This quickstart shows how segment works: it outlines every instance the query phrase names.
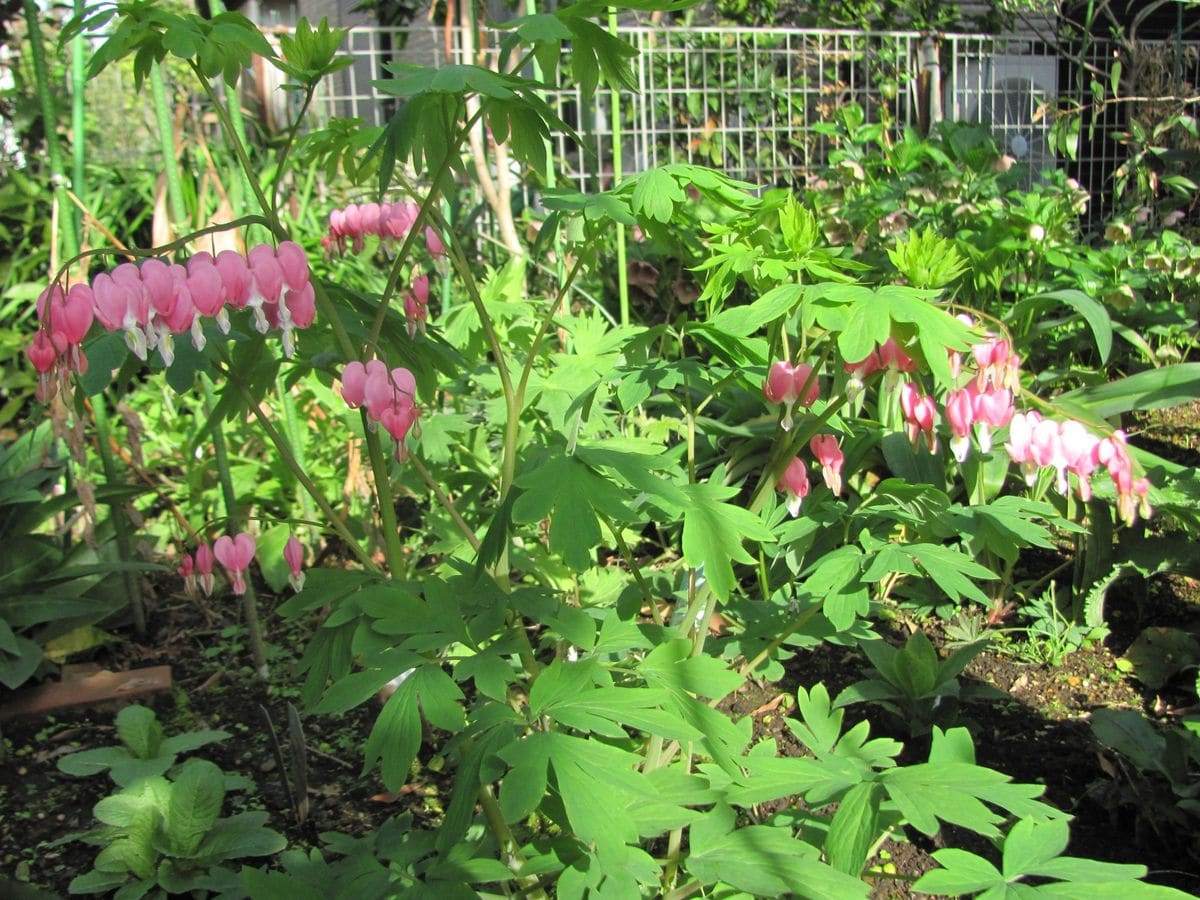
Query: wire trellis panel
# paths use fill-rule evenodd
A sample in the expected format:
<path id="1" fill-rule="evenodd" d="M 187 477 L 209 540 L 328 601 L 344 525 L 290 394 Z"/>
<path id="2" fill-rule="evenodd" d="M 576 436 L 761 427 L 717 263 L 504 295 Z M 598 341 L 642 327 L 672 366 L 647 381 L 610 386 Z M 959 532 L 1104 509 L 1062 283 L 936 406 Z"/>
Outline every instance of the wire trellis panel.
<path id="1" fill-rule="evenodd" d="M 920 73 L 931 62 L 919 33 L 799 29 L 723 28 L 666 28 L 620 25 L 618 35 L 639 51 L 632 63 L 638 89 L 619 92 L 620 129 L 614 129 L 611 93 L 601 88 L 588 103 L 571 79 L 568 60 L 559 65 L 556 84 L 545 91 L 547 103 L 579 134 L 580 142 L 558 134 L 554 151 L 558 184 L 592 191 L 610 186 L 618 152 L 624 174 L 665 163 L 684 162 L 714 166 L 730 176 L 761 186 L 798 184 L 827 163 L 830 149 L 829 126 L 850 103 L 894 136 L 921 122 Z M 1027 165 L 1031 184 L 1043 169 L 1066 168 L 1095 198 L 1088 215 L 1092 221 L 1109 202 L 1112 176 L 1125 155 L 1115 136 L 1126 128 L 1130 110 L 1123 104 L 1106 104 L 1086 118 L 1076 161 L 1056 158 L 1050 133 L 1055 105 L 1073 91 L 1080 63 L 1104 84 L 1120 54 L 1108 41 L 1091 41 L 1081 56 L 1075 47 L 1064 51 L 1037 40 L 976 35 L 940 36 L 935 55 L 944 118 L 988 125 L 1001 149 Z M 369 125 L 382 125 L 394 109 L 394 101 L 375 90 L 371 81 L 391 77 L 383 66 L 398 60 L 436 66 L 463 61 L 463 52 L 455 37 L 446 55 L 444 30 L 431 25 L 398 29 L 352 28 L 345 47 L 354 62 L 328 85 L 320 106 L 325 115 L 358 117 Z M 1200 56 L 1195 45 L 1186 45 L 1177 71 L 1185 94 L 1200 84 Z M 475 56 L 495 65 L 500 33 L 484 34 L 485 52 Z M 531 202 L 535 185 L 522 186 L 525 202 Z M 1131 61 L 1122 60 L 1127 79 Z"/>

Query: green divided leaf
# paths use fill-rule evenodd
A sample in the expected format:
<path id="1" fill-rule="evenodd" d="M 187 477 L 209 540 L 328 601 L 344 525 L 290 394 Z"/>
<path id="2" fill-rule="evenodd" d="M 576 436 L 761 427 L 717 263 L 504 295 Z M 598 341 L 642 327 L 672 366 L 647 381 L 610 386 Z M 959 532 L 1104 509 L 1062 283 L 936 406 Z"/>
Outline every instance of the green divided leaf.
<path id="1" fill-rule="evenodd" d="M 770 290 L 751 304 L 726 308 L 709 320 L 692 327 L 706 331 L 735 338 L 746 338 L 761 330 L 764 326 L 789 312 L 803 296 L 804 287 L 793 284 L 784 284 Z"/>
<path id="2" fill-rule="evenodd" d="M 839 871 L 856 877 L 861 873 L 872 847 L 880 834 L 879 807 L 883 794 L 881 786 L 874 782 L 864 782 L 851 788 L 841 800 L 830 824 L 824 847 L 829 864 Z"/>
<path id="3" fill-rule="evenodd" d="M 722 502 L 738 493 L 737 488 L 722 485 L 715 474 L 708 482 L 684 485 L 679 488 L 687 497 L 689 502 L 685 508 L 682 545 L 684 557 L 689 565 L 704 568 L 704 575 L 715 595 L 722 600 L 728 599 L 736 583 L 731 562 L 752 563 L 753 559 L 742 545 L 744 540 L 771 541 L 774 535 L 757 515 L 741 507 Z"/>
<path id="4" fill-rule="evenodd" d="M 629 727 L 683 742 L 701 740 L 702 732 L 682 719 L 672 710 L 673 700 L 671 693 L 664 688 L 596 686 L 603 673 L 592 660 L 573 663 L 555 662 L 540 673 L 529 695 L 530 715 L 536 717 L 547 716 L 570 728 L 616 738 L 628 737 L 623 727 Z"/>
<path id="5" fill-rule="evenodd" d="M 515 484 L 524 490 L 513 504 L 513 520 L 520 523 L 533 523 L 550 516 L 550 548 L 560 554 L 566 564 L 577 571 L 584 571 L 595 564 L 593 551 L 602 539 L 600 516 L 623 522 L 630 514 L 624 502 L 624 493 L 617 485 L 598 474 L 581 460 L 556 449 L 537 466 L 519 476 Z"/>
<path id="6" fill-rule="evenodd" d="M 866 883 L 820 862 L 817 848 L 792 837 L 788 829 L 754 825 L 735 830 L 692 851 L 685 863 L 690 874 L 707 884 L 725 883 L 736 889 L 759 896 L 776 897 L 790 894 L 815 900 L 848 900 L 869 895 Z"/>
<path id="7" fill-rule="evenodd" d="M 649 779 L 633 769 L 641 759 L 636 755 L 599 742 L 556 732 L 543 732 L 515 741 L 497 754 L 512 766 L 501 785 L 500 804 L 507 821 L 516 821 L 526 816 L 540 804 L 549 784 L 549 774 L 553 772 L 556 790 L 568 820 L 564 823 L 583 841 L 620 841 L 633 844 L 638 838 L 637 828 L 627 807 L 645 797 L 650 788 Z"/>
<path id="8" fill-rule="evenodd" d="M 977 587 L 972 579 L 994 580 L 999 577 L 996 573 L 954 549 L 943 545 L 927 544 L 914 544 L 905 546 L 930 577 L 951 601 L 957 602 L 965 597 L 986 606 L 989 601 L 986 595 Z"/>
<path id="9" fill-rule="evenodd" d="M 1004 883 L 1004 878 L 994 865 L 973 853 L 956 849 L 945 849 L 934 852 L 933 856 L 943 868 L 926 873 L 914 884 L 913 889 L 937 895 L 956 896 L 985 890 L 996 885 Z"/>
<path id="10" fill-rule="evenodd" d="M 1011 783 L 1009 776 L 993 770 L 961 762 L 941 761 L 892 769 L 881 773 L 879 777 L 891 800 L 910 823 L 921 832 L 932 836 L 938 831 L 940 820 L 967 828 L 988 837 L 1000 837 L 997 825 L 1005 818 L 990 807 L 989 803 L 1017 816 L 1034 815 L 1043 818 L 1060 817 L 1062 813 L 1034 799 L 1044 793 L 1044 786 Z"/>
<path id="11" fill-rule="evenodd" d="M 831 624 L 840 632 L 850 628 L 858 616 L 866 615 L 869 610 L 869 594 L 860 573 L 864 554 L 856 547 L 847 544 L 823 556 L 807 573 L 800 590 L 814 598 L 823 599 L 822 611 Z"/>
<path id="12" fill-rule="evenodd" d="M 1027 817 L 1013 825 L 1003 844 L 1002 871 L 976 854 L 956 849 L 937 850 L 932 856 L 943 868 L 926 873 L 913 886 L 914 890 L 942 895 L 957 895 L 980 892 L 983 897 L 1055 897 L 1085 900 L 1092 898 L 1181 898 L 1188 895 L 1174 889 L 1140 882 L 1147 872 L 1145 866 L 1117 864 L 1059 855 L 1068 845 L 1069 831 L 1066 819 L 1042 819 Z M 1060 879 L 1055 883 L 1032 886 L 1021 881 L 1026 877 Z"/>
<path id="13" fill-rule="evenodd" d="M 676 205 L 684 203 L 687 198 L 683 190 L 670 173 L 662 169 L 650 169 L 638 176 L 633 191 L 631 206 L 634 213 L 665 224 L 670 221 Z"/>
<path id="14" fill-rule="evenodd" d="M 380 762 L 383 783 L 390 790 L 398 790 L 406 781 L 422 740 L 422 712 L 432 725 L 454 733 L 466 727 L 461 703 L 464 698 L 461 690 L 441 668 L 433 665 L 427 665 L 417 669 L 400 684 L 381 712 L 368 739 L 364 752 L 364 774 Z"/>

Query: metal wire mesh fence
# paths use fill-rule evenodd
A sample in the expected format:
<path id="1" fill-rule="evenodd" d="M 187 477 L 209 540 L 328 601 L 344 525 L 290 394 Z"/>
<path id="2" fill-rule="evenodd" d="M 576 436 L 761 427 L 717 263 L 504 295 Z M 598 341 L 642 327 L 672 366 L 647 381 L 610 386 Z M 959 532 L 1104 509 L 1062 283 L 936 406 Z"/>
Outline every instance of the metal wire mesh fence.
<path id="1" fill-rule="evenodd" d="M 1131 110 L 1128 104 L 1107 103 L 1086 115 L 1076 160 L 1056 157 L 1051 131 L 1056 105 L 1093 79 L 1105 82 L 1118 58 L 1130 74 L 1129 53 L 1106 41 L 1091 41 L 1085 48 L 1055 47 L 1038 40 L 950 34 L 933 44 L 917 33 L 738 28 L 659 28 L 622 25 L 618 34 L 639 51 L 633 63 L 638 89 L 620 91 L 614 116 L 613 95 L 602 89 L 587 103 L 563 64 L 556 84 L 546 89 L 546 100 L 580 135 L 578 142 L 559 135 L 555 149 L 557 180 L 585 190 L 609 185 L 618 155 L 625 174 L 668 162 L 703 163 L 758 186 L 798 184 L 826 163 L 831 146 L 829 127 L 839 110 L 856 103 L 867 119 L 894 134 L 937 118 L 980 123 L 991 129 L 1001 149 L 1027 165 L 1030 182 L 1046 169 L 1065 168 L 1094 194 L 1089 216 L 1096 218 L 1108 200 L 1113 173 L 1126 154 L 1116 136 L 1126 129 Z M 354 28 L 345 47 L 354 60 L 323 96 L 324 113 L 381 125 L 392 112 L 388 99 L 373 89 L 372 80 L 389 77 L 385 65 L 399 60 L 437 66 L 461 60 L 462 52 L 452 34 L 448 46 L 442 29 L 424 26 L 402 29 Z M 1195 45 L 1146 45 L 1148 52 L 1169 56 L 1174 78 L 1170 93 L 1194 94 L 1200 81 L 1200 56 Z M 483 41 L 494 64 L 497 34 L 488 34 Z"/>

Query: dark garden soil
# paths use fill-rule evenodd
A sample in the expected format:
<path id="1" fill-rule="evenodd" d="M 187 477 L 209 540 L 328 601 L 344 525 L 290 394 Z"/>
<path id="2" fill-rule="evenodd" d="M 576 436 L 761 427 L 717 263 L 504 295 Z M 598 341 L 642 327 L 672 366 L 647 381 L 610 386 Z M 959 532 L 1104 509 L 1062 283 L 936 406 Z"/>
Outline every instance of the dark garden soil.
<path id="1" fill-rule="evenodd" d="M 1129 778 L 1120 761 L 1094 741 L 1086 719 L 1096 707 L 1161 710 L 1190 702 L 1183 684 L 1154 694 L 1120 672 L 1116 660 L 1144 622 L 1190 624 L 1200 611 L 1200 588 L 1194 581 L 1175 579 L 1152 584 L 1149 606 L 1112 609 L 1114 630 L 1107 643 L 1069 654 L 1058 667 L 1024 664 L 995 651 L 974 659 L 964 678 L 992 685 L 1009 695 L 1005 700 L 964 705 L 960 719 L 974 733 L 979 763 L 1003 771 L 1019 781 L 1045 783 L 1047 801 L 1073 814 L 1071 854 L 1149 866 L 1152 879 L 1200 894 L 1199 834 L 1157 834 L 1152 823 L 1138 816 L 1134 791 L 1157 790 L 1163 795 L 1140 800 L 1170 800 L 1166 786 Z M 291 846 L 320 846 L 318 835 L 329 830 L 361 835 L 393 815 L 408 811 L 432 825 L 440 814 L 438 776 L 423 769 L 400 797 L 389 795 L 373 774 L 362 775 L 360 752 L 376 712 L 371 704 L 340 718 L 308 717 L 304 724 L 309 754 L 311 812 L 307 823 L 298 824 L 289 806 L 259 706 L 266 705 L 285 740 L 286 705 L 299 691 L 285 673 L 307 636 L 299 631 L 277 635 L 276 685 L 268 690 L 254 678 L 236 633 L 233 609 L 199 603 L 170 595 L 155 612 L 159 627 L 143 644 L 117 645 L 95 659 L 110 669 L 168 663 L 174 668 L 176 690 L 151 700 L 168 734 L 196 728 L 222 728 L 233 737 L 199 751 L 227 771 L 250 777 L 255 788 L 229 797 L 224 814 L 263 807 L 271 813 L 270 826 L 286 834 Z M 4 723 L 9 760 L 0 770 L 0 872 L 65 895 L 70 878 L 89 869 L 97 849 L 81 842 L 53 843 L 92 825 L 91 807 L 112 788 L 106 777 L 77 778 L 60 773 L 55 764 L 64 753 L 117 743 L 112 708 L 74 711 Z M 831 696 L 865 675 L 865 660 L 856 650 L 827 646 L 793 658 L 781 683 L 748 683 L 727 703 L 735 714 L 753 716 L 759 736 L 775 738 L 782 754 L 803 753 L 784 721 L 794 709 L 795 688 L 824 681 Z M 931 841 L 917 834 L 912 842 L 888 840 L 870 865 L 878 872 L 873 897 L 913 897 L 906 883 L 935 865 L 929 854 L 947 843 L 987 854 L 991 847 L 971 835 L 957 833 Z M 854 706 L 847 709 L 847 724 L 868 717 L 874 735 L 889 735 L 907 743 L 905 762 L 917 762 L 928 747 L 869 706 Z M 908 630 L 898 626 L 897 643 Z"/>
<path id="2" fill-rule="evenodd" d="M 1022 663 L 1004 646 L 975 658 L 963 679 L 991 685 L 1007 695 L 1002 700 L 964 704 L 960 719 L 974 734 L 978 762 L 1025 782 L 1045 783 L 1045 800 L 1073 815 L 1071 855 L 1148 865 L 1151 880 L 1200 894 L 1200 831 L 1157 826 L 1155 805 L 1175 802 L 1166 784 L 1138 774 L 1094 740 L 1087 719 L 1098 708 L 1135 709 L 1169 721 L 1174 710 L 1197 702 L 1185 675 L 1154 693 L 1123 672 L 1117 661 L 1147 624 L 1176 626 L 1200 633 L 1200 582 L 1170 577 L 1124 584 L 1107 603 L 1111 633 L 1104 643 L 1069 654 L 1056 666 Z M 299 825 L 289 805 L 259 705 L 267 707 L 286 746 L 286 702 L 298 702 L 299 683 L 288 674 L 316 621 L 281 631 L 269 594 L 259 595 L 265 619 L 275 625 L 272 687 L 255 680 L 237 628 L 237 613 L 230 602 L 199 602 L 182 596 L 174 583 L 155 584 L 154 631 L 142 642 L 115 644 L 94 653 L 93 662 L 114 670 L 167 663 L 174 668 L 175 690 L 150 700 L 168 734 L 200 728 L 221 728 L 233 736 L 198 752 L 230 772 L 247 776 L 255 786 L 226 800 L 225 816 L 249 807 L 269 810 L 271 827 L 284 833 L 291 847 L 317 847 L 321 832 L 365 833 L 395 815 L 411 811 L 420 823 L 436 825 L 444 792 L 428 745 L 420 754 L 423 767 L 399 796 L 388 795 L 374 773 L 361 774 L 361 752 L 378 708 L 371 703 L 340 718 L 306 717 L 311 814 Z M 76 778 L 57 771 L 56 761 L 67 752 L 116 744 L 112 708 L 95 708 L 3 722 L 7 759 L 0 767 L 0 874 L 65 896 L 71 878 L 90 869 L 97 848 L 62 837 L 90 828 L 92 806 L 113 788 L 107 777 Z M 832 697 L 865 674 L 866 661 L 858 651 L 828 645 L 790 659 L 782 682 L 749 682 L 725 704 L 736 714 L 753 716 L 759 737 L 774 737 L 782 754 L 804 753 L 784 722 L 794 710 L 795 688 L 824 681 Z M 947 844 L 994 856 L 991 846 L 971 834 L 952 833 L 930 840 L 915 834 L 911 842 L 888 839 L 871 862 L 875 898 L 911 897 L 908 883 L 935 865 L 930 854 Z M 1183 417 L 1161 416 L 1138 422 L 1134 441 L 1189 465 L 1200 461 L 1199 403 Z M 874 736 L 887 735 L 906 742 L 905 762 L 920 762 L 929 745 L 869 705 L 849 706 L 846 724 L 868 717 Z M 902 643 L 910 630 L 901 620 L 893 624 L 895 642 Z M 933 626 L 930 636 L 939 645 L 945 637 Z"/>

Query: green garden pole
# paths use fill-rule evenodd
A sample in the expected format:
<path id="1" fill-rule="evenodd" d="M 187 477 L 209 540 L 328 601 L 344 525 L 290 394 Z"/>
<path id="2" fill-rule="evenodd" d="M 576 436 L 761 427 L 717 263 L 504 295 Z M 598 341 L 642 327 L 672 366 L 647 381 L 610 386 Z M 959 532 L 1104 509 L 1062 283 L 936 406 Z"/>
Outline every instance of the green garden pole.
<path id="1" fill-rule="evenodd" d="M 622 133 L 620 96 L 618 87 L 614 85 L 610 89 L 611 111 L 611 146 L 613 162 L 613 188 L 617 187 L 623 178 L 621 145 Z M 621 325 L 628 325 L 630 320 L 628 274 L 627 270 L 625 228 L 623 224 L 618 223 L 616 232 L 617 248 L 617 270 Z M 617 14 L 615 9 L 610 8 L 608 18 L 609 31 L 615 38 L 617 35 Z"/>
<path id="2" fill-rule="evenodd" d="M 188 217 L 182 191 L 177 150 L 174 139 L 172 113 L 167 99 L 165 83 L 160 63 L 153 63 L 150 68 L 150 81 L 166 181 L 171 223 L 171 233 L 173 237 L 177 229 L 185 223 Z"/>
<path id="3" fill-rule="evenodd" d="M 84 113 L 86 81 L 85 74 L 85 58 L 84 41 L 81 33 L 75 35 L 71 42 L 72 126 L 72 186 L 76 197 L 81 198 L 85 197 L 85 160 L 86 138 Z M 73 219 L 75 223 L 78 245 L 83 246 L 83 211 L 73 207 Z M 81 18 L 85 10 L 85 0 L 74 0 L 74 15 Z"/>
<path id="4" fill-rule="evenodd" d="M 72 205 L 65 189 L 63 159 L 57 131 L 57 116 L 53 92 L 50 83 L 41 28 L 39 10 L 36 0 L 23 0 L 23 10 L 26 21 L 36 89 L 44 122 L 45 140 L 51 175 L 60 213 L 73 223 L 75 219 L 71 214 Z M 74 227 L 59 228 L 64 258 L 72 258 L 79 252 Z"/>

